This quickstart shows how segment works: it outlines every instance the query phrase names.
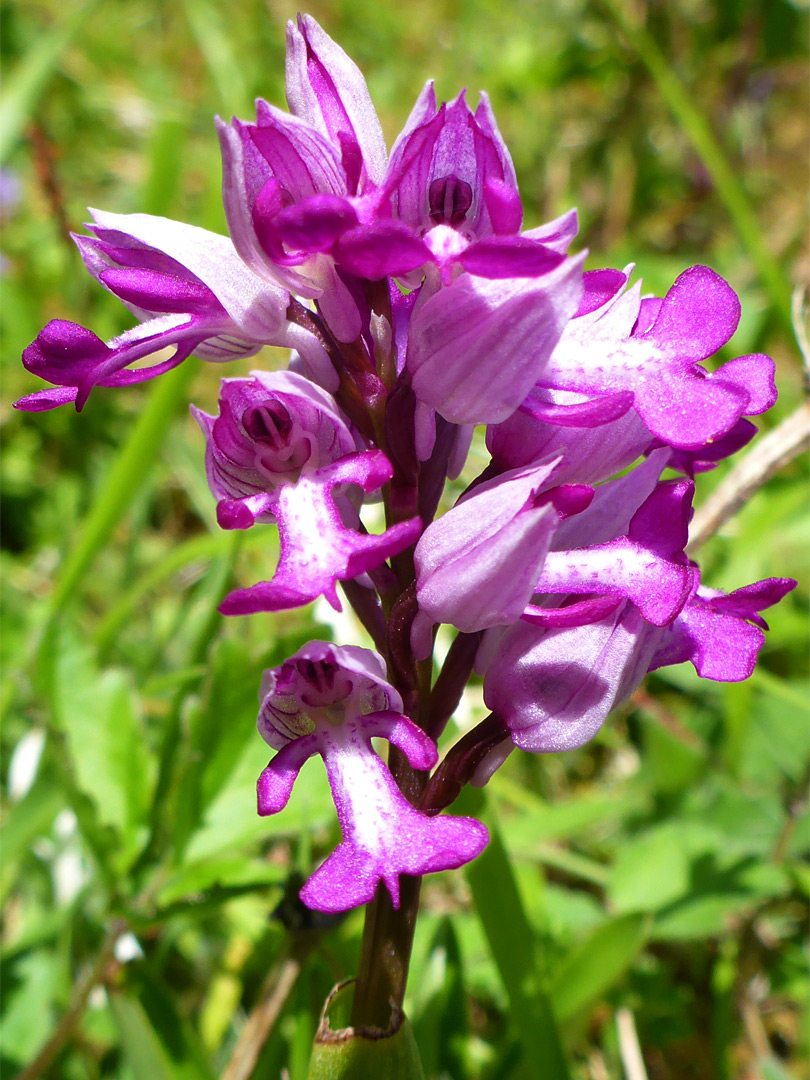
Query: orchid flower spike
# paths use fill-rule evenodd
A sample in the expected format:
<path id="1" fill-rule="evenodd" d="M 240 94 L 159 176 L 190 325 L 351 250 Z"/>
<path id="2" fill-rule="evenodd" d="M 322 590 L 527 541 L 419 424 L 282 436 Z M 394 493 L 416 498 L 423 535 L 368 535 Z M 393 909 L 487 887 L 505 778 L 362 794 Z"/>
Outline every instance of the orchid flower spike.
<path id="1" fill-rule="evenodd" d="M 515 746 L 537 753 L 574 749 L 590 739 L 651 670 L 690 661 L 700 677 L 734 682 L 751 675 L 768 626 L 760 614 L 796 586 L 790 578 L 768 578 L 726 594 L 710 588 L 686 553 L 696 477 L 744 446 L 756 432 L 751 420 L 775 402 L 774 361 L 757 353 L 706 366 L 737 330 L 741 305 L 731 286 L 705 265 L 684 270 L 663 297 L 643 296 L 628 267 L 585 270 L 586 252 L 568 254 L 578 230 L 575 210 L 527 231 L 514 167 L 486 94 L 471 108 L 465 92 L 443 103 L 427 83 L 389 154 L 363 73 L 312 17 L 287 25 L 286 111 L 260 99 L 253 121 L 218 121 L 228 237 L 158 217 L 97 212 L 76 244 L 90 274 L 129 309 L 139 324 L 108 343 L 72 321 L 52 320 L 22 354 L 26 368 L 53 385 L 24 397 L 16 407 L 37 412 L 73 401 L 79 411 L 94 388 L 142 383 L 196 355 L 214 363 L 251 356 L 269 344 L 294 349 L 288 370 L 222 380 L 217 412 L 191 409 L 205 436 L 207 478 L 221 529 L 278 526 L 279 562 L 269 578 L 232 591 L 219 607 L 226 616 L 287 610 L 323 597 L 339 611 L 338 584 L 381 653 L 314 640 L 263 677 L 258 729 L 276 753 L 258 780 L 259 814 L 282 811 L 302 764 L 314 754 L 323 757 L 343 838 L 301 891 L 303 902 L 322 911 L 346 911 L 388 891 L 395 909 L 400 904 L 400 877 L 462 866 L 484 849 L 488 831 L 467 817 L 437 816 L 469 782 L 484 783 Z M 436 741 L 461 699 L 474 666 L 481 676 L 489 716 L 452 745 L 437 770 Z M 442 502 L 446 478 L 456 479 L 485 449 L 470 452 L 475 426 L 486 425 L 487 461 L 450 508 Z M 458 630 L 435 682 L 431 664 L 437 623 Z M 364 503 L 382 501 L 386 528 L 371 535 L 360 516 Z M 376 737 L 398 748 L 390 771 L 371 743 Z"/>

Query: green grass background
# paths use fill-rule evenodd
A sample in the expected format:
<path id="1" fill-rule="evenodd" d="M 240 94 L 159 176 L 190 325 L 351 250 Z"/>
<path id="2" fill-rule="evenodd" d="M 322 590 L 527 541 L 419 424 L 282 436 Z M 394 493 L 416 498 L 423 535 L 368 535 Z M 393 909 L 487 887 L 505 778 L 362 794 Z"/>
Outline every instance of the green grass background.
<path id="1" fill-rule="evenodd" d="M 328 926 L 307 923 L 283 895 L 292 874 L 307 874 L 337 838 L 322 772 L 309 765 L 286 812 L 262 822 L 254 814 L 254 779 L 268 757 L 254 729 L 259 674 L 314 635 L 361 641 L 357 628 L 325 622 L 322 608 L 226 622 L 215 611 L 225 589 L 266 575 L 276 554 L 272 529 L 236 536 L 218 532 L 203 469 L 203 439 L 186 411 L 189 399 L 212 409 L 222 369 L 192 361 L 155 385 L 94 394 L 81 417 L 67 409 L 35 416 L 13 413 L 11 401 L 36 387 L 18 357 L 49 317 L 76 319 L 107 338 L 129 326 L 129 314 L 89 279 L 68 237 L 91 205 L 120 212 L 149 211 L 224 231 L 214 113 L 249 117 L 255 95 L 283 104 L 284 25 L 295 6 L 251 0 L 96 0 L 7 2 L 2 10 L 1 163 L 17 193 L 3 205 L 2 319 L 3 819 L 0 1070 L 13 1077 L 51 1035 L 106 945 L 129 931 L 101 978 L 47 1075 L 72 1080 L 196 1080 L 220 1075 L 266 980 L 292 955 L 302 969 L 253 1075 L 303 1080 L 319 1008 L 331 985 L 355 969 L 362 913 Z M 707 583 L 728 590 L 769 574 L 797 576 L 800 588 L 777 609 L 756 675 L 743 686 L 701 682 L 688 667 L 664 670 L 580 752 L 542 758 L 515 754 L 475 806 L 500 838 L 477 867 L 427 880 L 407 1004 L 431 1080 L 624 1077 L 618 1018 L 633 1017 L 651 1080 L 804 1077 L 807 1067 L 807 585 L 806 463 L 797 460 L 775 477 L 701 553 Z M 741 294 L 744 315 L 730 355 L 765 350 L 776 359 L 781 401 L 759 425 L 769 429 L 803 400 L 803 366 L 790 315 L 792 291 L 806 279 L 806 5 L 785 0 L 704 0 L 412 1 L 409 5 L 352 0 L 308 9 L 363 67 L 390 142 L 426 78 L 435 77 L 440 98 L 486 88 L 515 161 L 529 226 L 577 205 L 592 267 L 634 264 L 649 289 L 661 294 L 687 265 L 707 262 Z M 458 719 L 470 724 L 482 706 L 474 687 Z M 699 478 L 699 502 L 726 470 Z M 284 357 L 267 349 L 260 362 L 281 367 Z M 228 375 L 249 371 L 256 359 L 230 366 Z"/>

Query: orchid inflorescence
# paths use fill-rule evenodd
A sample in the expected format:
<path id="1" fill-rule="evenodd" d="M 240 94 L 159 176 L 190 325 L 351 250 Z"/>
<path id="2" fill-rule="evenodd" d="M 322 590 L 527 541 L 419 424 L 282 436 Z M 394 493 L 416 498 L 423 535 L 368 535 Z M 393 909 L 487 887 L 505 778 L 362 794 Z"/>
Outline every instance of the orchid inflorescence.
<path id="1" fill-rule="evenodd" d="M 313 641 L 264 676 L 258 730 L 276 753 L 258 780 L 258 813 L 281 812 L 303 763 L 317 753 L 324 761 L 344 839 L 304 886 L 300 896 L 311 908 L 337 912 L 370 902 L 382 882 L 398 906 L 401 877 L 462 866 L 482 852 L 488 830 L 472 818 L 440 815 L 466 783 L 484 784 L 515 746 L 541 754 L 585 744 L 651 670 L 689 660 L 703 678 L 735 682 L 751 675 L 767 626 L 759 613 L 793 589 L 793 580 L 774 577 L 724 594 L 705 585 L 686 551 L 695 477 L 747 444 L 757 430 L 750 421 L 776 401 L 773 361 L 761 354 L 738 357 L 710 371 L 701 366 L 733 337 L 741 311 L 730 285 L 704 265 L 685 270 L 663 298 L 644 296 L 631 268 L 583 270 L 586 253 L 567 255 L 578 228 L 574 211 L 540 228 L 521 231 L 523 212 L 514 169 L 485 94 L 473 112 L 463 95 L 438 107 L 432 83 L 426 85 L 389 156 L 361 71 L 311 17 L 287 27 L 287 113 L 259 100 L 255 122 L 219 122 L 229 238 L 152 215 L 97 213 L 76 243 L 90 274 L 131 309 L 140 325 L 107 343 L 74 322 L 52 320 L 23 354 L 26 368 L 54 385 L 19 400 L 18 409 L 40 412 L 72 401 L 80 411 L 93 388 L 145 382 L 195 355 L 217 363 L 255 354 L 266 344 L 293 349 L 289 370 L 223 380 L 217 415 L 193 409 L 206 440 L 206 472 L 222 529 L 278 526 L 280 557 L 272 578 L 233 591 L 220 606 L 226 616 L 285 610 L 323 598 L 340 611 L 339 585 L 379 650 Z M 451 748 L 439 766 L 436 743 L 475 668 L 481 676 L 489 716 Z M 489 462 L 452 507 L 437 517 L 446 481 L 462 474 L 476 425 L 485 425 Z M 435 633 L 440 623 L 458 631 L 436 680 L 432 680 Z M 387 526 L 379 536 L 366 530 L 359 511 L 382 494 Z M 388 766 L 371 746 L 374 737 L 391 743 Z M 174 355 L 144 364 L 171 345 Z"/>

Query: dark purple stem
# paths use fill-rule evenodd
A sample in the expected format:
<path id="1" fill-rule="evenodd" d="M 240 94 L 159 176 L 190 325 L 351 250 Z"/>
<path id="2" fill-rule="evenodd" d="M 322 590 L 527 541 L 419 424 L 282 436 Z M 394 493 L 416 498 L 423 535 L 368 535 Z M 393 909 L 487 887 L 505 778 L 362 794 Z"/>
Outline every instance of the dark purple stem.
<path id="1" fill-rule="evenodd" d="M 425 813 L 434 815 L 453 803 L 487 755 L 509 736 L 507 728 L 493 713 L 487 717 L 453 746 L 430 780 L 422 795 L 420 807 Z"/>
<path id="2" fill-rule="evenodd" d="M 436 442 L 430 458 L 421 465 L 419 480 L 419 494 L 418 509 L 425 525 L 429 524 L 434 518 L 446 481 L 448 465 L 457 435 L 457 427 L 436 415 Z"/>
<path id="3" fill-rule="evenodd" d="M 386 451 L 394 469 L 394 476 L 390 485 L 389 506 L 392 521 L 404 520 L 418 514 L 418 485 L 420 466 L 415 450 L 414 431 L 416 400 L 408 382 L 400 377 L 389 394 L 386 408 L 385 423 Z"/>
<path id="4" fill-rule="evenodd" d="M 418 609 L 415 583 L 412 583 L 399 597 L 391 610 L 388 621 L 387 648 L 388 663 L 394 684 L 402 695 L 406 712 L 410 715 L 415 715 L 418 709 L 418 680 L 416 666 L 410 646 L 410 635 L 412 623 Z"/>
<path id="5" fill-rule="evenodd" d="M 380 885 L 374 899 L 366 910 L 362 947 L 351 1015 L 351 1023 L 353 1027 L 373 1026 L 386 1030 L 391 1017 L 391 1001 L 401 1008 L 404 996 L 420 895 L 421 878 L 404 875 L 400 879 L 400 906 L 398 910 L 393 909 L 390 896 L 384 885 Z"/>
<path id="6" fill-rule="evenodd" d="M 374 388 L 360 387 L 350 372 L 361 377 L 361 382 L 366 383 L 373 375 L 358 368 L 357 350 L 348 345 L 342 346 L 338 344 L 320 317 L 293 298 L 287 309 L 287 319 L 311 332 L 322 344 L 334 366 L 340 380 L 340 386 L 335 396 L 342 408 L 362 435 L 372 443 L 377 439 L 371 410 L 372 402 L 375 407 L 380 405 L 377 392 L 382 385 L 374 374 Z"/>
<path id="7" fill-rule="evenodd" d="M 447 722 L 458 706 L 472 671 L 475 658 L 480 643 L 481 633 L 458 633 L 451 645 L 430 695 L 426 729 L 427 733 L 436 741 L 444 730 Z"/>

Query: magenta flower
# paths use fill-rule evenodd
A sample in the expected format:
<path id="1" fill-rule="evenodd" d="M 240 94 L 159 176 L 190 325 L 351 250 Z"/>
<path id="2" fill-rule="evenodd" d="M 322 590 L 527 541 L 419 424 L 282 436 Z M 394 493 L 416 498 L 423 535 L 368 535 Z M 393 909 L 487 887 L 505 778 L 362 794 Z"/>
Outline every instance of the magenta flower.
<path id="1" fill-rule="evenodd" d="M 670 623 L 682 608 L 693 585 L 694 574 L 684 555 L 693 486 L 689 481 L 660 485 L 644 498 L 647 488 L 641 487 L 641 503 L 626 525 L 626 532 L 601 542 L 594 525 L 605 493 L 601 490 L 595 513 L 587 514 L 594 490 L 583 485 L 552 486 L 560 458 L 534 466 L 510 471 L 471 490 L 455 507 L 428 528 L 416 546 L 417 594 L 421 611 L 434 622 L 450 622 L 466 633 L 525 620 L 544 626 L 565 625 L 596 621 L 623 599 L 630 599 L 648 620 L 658 626 Z M 589 599 L 561 608 L 531 604 L 534 594 L 580 594 Z M 658 472 L 666 455 L 665 451 L 658 455 Z M 643 482 L 643 472 L 630 479 Z"/>
<path id="2" fill-rule="evenodd" d="M 424 241 L 426 278 L 410 318 L 406 365 L 418 401 L 455 424 L 494 423 L 511 415 L 529 391 L 580 302 L 582 258 L 566 260 L 565 253 L 576 232 L 576 213 L 518 236 L 523 213 L 512 164 L 485 94 L 474 114 L 463 96 L 437 109 L 433 87 L 428 83 L 392 153 L 389 175 L 396 214 Z"/>
<path id="3" fill-rule="evenodd" d="M 401 750 L 415 770 L 431 769 L 438 757 L 433 741 L 401 712 L 403 701 L 386 679 L 383 658 L 369 650 L 312 641 L 278 668 L 264 673 L 258 728 L 266 742 L 279 751 L 262 773 L 257 784 L 259 814 L 277 813 L 286 805 L 299 770 L 307 759 L 317 752 L 324 760 L 344 840 L 301 889 L 301 898 L 309 907 L 325 911 L 343 911 L 371 901 L 380 881 L 386 885 L 395 908 L 399 906 L 399 874 L 419 875 L 459 867 L 477 856 L 489 840 L 486 828 L 474 819 L 447 816 L 430 818 L 407 803 L 381 758 L 372 749 L 371 738 L 384 738 Z"/>
<path id="4" fill-rule="evenodd" d="M 513 414 L 540 377 L 580 299 L 583 256 L 563 260 L 545 274 L 532 277 L 492 279 L 465 272 L 446 287 L 431 289 L 428 283 L 419 294 L 411 319 L 406 366 L 417 398 L 454 424 L 496 423 Z"/>
<path id="5" fill-rule="evenodd" d="M 319 312 L 338 342 L 352 342 L 362 334 L 369 317 L 366 299 L 352 281 L 404 276 L 412 286 L 428 275 L 410 319 L 406 366 L 418 401 L 455 424 L 498 422 L 512 413 L 531 390 L 565 326 L 580 304 L 582 258 L 566 259 L 565 252 L 576 231 L 575 213 L 518 236 L 523 213 L 512 164 L 485 95 L 474 114 L 462 96 L 437 108 L 431 83 L 424 90 L 387 164 L 380 128 L 361 73 L 309 17 L 288 28 L 287 94 L 292 116 L 260 100 L 255 124 L 218 122 L 223 154 L 225 207 L 235 249 L 256 274 L 316 301 Z"/>
<path id="6" fill-rule="evenodd" d="M 264 343 L 296 347 L 318 368 L 331 370 L 321 344 L 303 329 L 285 321 L 289 293 L 256 277 L 243 263 L 227 238 L 192 226 L 148 215 L 118 215 L 92 211 L 95 223 L 88 226 L 92 237 L 74 237 L 87 267 L 101 284 L 125 303 L 142 323 L 106 344 L 89 330 L 61 319 L 50 322 L 23 354 L 23 363 L 33 373 L 59 387 L 35 392 L 17 403 L 18 408 L 36 412 L 73 401 L 80 411 L 94 385 L 123 386 L 153 378 L 175 367 L 195 351 L 203 360 L 224 361 L 254 354 Z M 150 367 L 132 370 L 129 366 L 168 347 L 175 346 L 175 355 Z"/>
<path id="7" fill-rule="evenodd" d="M 727 434 L 743 415 L 752 415 L 769 408 L 775 399 L 772 360 L 760 355 L 738 358 L 711 375 L 698 366 L 730 340 L 739 322 L 740 306 L 736 295 L 717 273 L 699 265 L 682 273 L 663 300 L 640 300 L 638 286 L 571 320 L 537 384 L 542 388 L 589 395 L 596 406 L 633 406 L 652 435 L 673 446 L 694 450 Z M 554 402 L 551 411 L 539 400 L 530 411 L 540 420 L 551 418 L 559 408 Z"/>
<path id="8" fill-rule="evenodd" d="M 785 578 L 771 578 L 737 589 L 729 594 L 697 585 L 684 608 L 674 622 L 659 639 L 660 642 L 648 670 L 688 661 L 692 663 L 700 677 L 721 681 L 738 682 L 749 678 L 755 667 L 758 654 L 765 640 L 764 632 L 769 627 L 759 612 L 777 603 L 797 585 L 796 580 Z"/>
<path id="9" fill-rule="evenodd" d="M 577 315 L 570 321 L 543 374 L 516 411 L 487 430 L 487 445 L 499 470 L 513 469 L 560 453 L 564 457 L 556 475 L 559 482 L 596 484 L 630 465 L 641 454 L 666 445 L 673 448 L 669 466 L 692 476 L 711 467 L 746 444 L 757 430 L 744 417 L 767 411 L 776 399 L 773 361 L 760 354 L 729 361 L 712 374 L 684 361 L 691 349 L 694 358 L 701 351 L 707 356 L 733 333 L 740 306 L 724 281 L 705 268 L 697 267 L 681 275 L 665 301 L 639 298 L 639 286 L 625 292 L 626 274 L 611 270 L 585 272 L 583 276 L 584 297 Z M 650 380 L 653 395 L 666 385 L 661 403 L 673 415 L 671 424 L 653 416 L 644 400 L 646 380 Z M 701 303 L 714 323 L 703 317 Z"/>
<path id="10" fill-rule="evenodd" d="M 770 578 L 727 594 L 697 587 L 670 627 L 654 627 L 629 602 L 594 624 L 542 631 L 520 622 L 504 634 L 484 681 L 485 701 L 511 731 L 512 742 L 521 749 L 544 753 L 575 749 L 594 737 L 612 710 L 628 699 L 651 670 L 691 660 L 701 678 L 732 682 L 745 680 L 753 672 L 767 626 L 757 612 L 778 602 L 797 585 L 793 579 Z"/>
<path id="11" fill-rule="evenodd" d="M 649 632 L 650 626 L 633 605 L 625 603 L 597 622 L 582 626 L 543 629 L 521 621 L 503 633 L 494 659 L 487 669 L 484 682 L 485 703 L 509 729 L 514 746 L 534 752 L 558 752 L 577 748 L 595 736 L 611 710 L 628 698 L 644 679 L 657 646 Z"/>
<path id="12" fill-rule="evenodd" d="M 634 693 L 648 672 L 669 664 L 692 661 L 700 676 L 721 681 L 739 681 L 751 675 L 767 627 L 757 612 L 777 602 L 797 584 L 791 579 L 768 579 L 727 595 L 701 587 L 697 567 L 681 558 L 687 587 L 677 611 L 666 621 L 650 619 L 651 610 L 668 591 L 648 578 L 646 599 L 621 600 L 611 613 L 600 613 L 590 622 L 531 624 L 525 618 L 507 630 L 490 631 L 483 648 L 485 702 L 511 731 L 513 744 L 536 753 L 574 749 L 594 736 L 612 710 Z M 582 537 L 603 541 L 596 550 L 608 550 L 619 532 L 644 537 L 650 546 L 675 556 L 685 545 L 689 514 L 689 494 L 677 494 L 691 485 L 656 483 L 669 451 L 658 450 L 642 465 L 620 479 L 600 487 L 589 508 L 561 525 L 554 544 L 573 542 Z M 565 602 L 550 615 L 564 614 L 569 604 Z M 567 598 L 576 610 L 578 589 Z M 608 577 L 593 588 L 612 588 Z"/>
<path id="13" fill-rule="evenodd" d="M 374 492 L 393 476 L 385 455 L 379 450 L 355 451 L 357 443 L 330 395 L 296 373 L 255 374 L 251 379 L 223 380 L 219 417 L 193 410 L 207 439 L 206 466 L 210 488 L 219 501 L 216 514 L 222 528 L 250 528 L 256 520 L 277 521 L 281 548 L 278 566 L 272 580 L 232 592 L 219 607 L 224 615 L 280 610 L 306 604 L 323 594 L 337 610 L 342 610 L 336 589 L 336 581 L 359 577 L 412 544 L 422 527 L 418 518 L 396 524 L 379 537 L 359 531 L 359 519 L 347 491 Z"/>
<path id="14" fill-rule="evenodd" d="M 382 131 L 362 74 L 341 48 L 307 15 L 288 25 L 287 95 L 292 115 L 259 100 L 255 125 L 235 120 L 229 125 L 217 119 L 223 158 L 224 200 L 229 229 L 236 249 L 256 274 L 304 296 L 317 299 L 320 312 L 339 341 L 351 342 L 360 335 L 367 312 L 337 268 L 335 247 L 344 235 L 351 234 L 381 211 L 385 217 L 383 183 L 387 160 Z M 407 257 L 397 267 L 399 273 L 419 264 Z"/>
<path id="15" fill-rule="evenodd" d="M 552 478 L 560 458 L 508 473 L 481 484 L 460 499 L 456 506 L 428 527 L 415 548 L 417 595 L 420 611 L 432 621 L 450 623 L 466 633 L 497 625 L 508 625 L 520 618 L 534 593 L 555 532 L 563 516 L 583 510 L 592 496 L 592 488 L 552 488 Z"/>

